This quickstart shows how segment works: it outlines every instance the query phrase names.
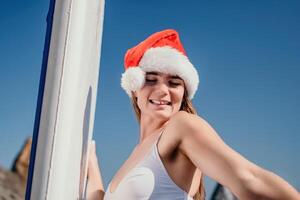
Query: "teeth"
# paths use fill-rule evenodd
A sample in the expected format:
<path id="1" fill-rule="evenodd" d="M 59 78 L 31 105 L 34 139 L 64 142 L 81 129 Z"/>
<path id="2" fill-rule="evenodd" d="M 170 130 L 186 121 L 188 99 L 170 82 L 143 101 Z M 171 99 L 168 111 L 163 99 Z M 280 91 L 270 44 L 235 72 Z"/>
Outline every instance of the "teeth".
<path id="1" fill-rule="evenodd" d="M 153 103 L 158 104 L 162 104 L 162 102 L 155 100 L 153 100 Z"/>
<path id="2" fill-rule="evenodd" d="M 152 103 L 160 105 L 170 105 L 170 102 L 166 101 L 152 100 L 150 100 Z"/>

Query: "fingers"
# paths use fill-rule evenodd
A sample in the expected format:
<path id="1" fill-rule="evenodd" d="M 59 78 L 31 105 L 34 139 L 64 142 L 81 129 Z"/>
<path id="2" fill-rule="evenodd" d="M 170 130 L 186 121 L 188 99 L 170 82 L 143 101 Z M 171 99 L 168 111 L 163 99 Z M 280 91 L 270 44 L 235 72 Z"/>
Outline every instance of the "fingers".
<path id="1" fill-rule="evenodd" d="M 96 145 L 94 140 L 92 140 L 90 147 L 90 152 L 88 162 L 88 176 L 94 176 L 99 177 L 100 175 L 100 168 L 98 162 L 98 160 L 96 152 Z"/>
<path id="2" fill-rule="evenodd" d="M 102 178 L 101 175 L 100 168 L 98 164 L 98 161 L 96 153 L 96 145 L 94 140 L 93 139 L 90 145 L 90 152 L 88 164 L 88 183 L 90 186 L 88 187 L 95 188 L 103 188 Z"/>
<path id="3" fill-rule="evenodd" d="M 92 140 L 91 142 L 90 149 L 90 153 L 96 153 L 96 145 L 95 140 Z"/>
<path id="4" fill-rule="evenodd" d="M 98 161 L 96 153 L 96 145 L 94 140 L 92 140 L 91 143 L 89 151 L 90 151 L 89 154 L 89 165 L 90 167 L 94 167 L 96 165 L 98 168 Z"/>

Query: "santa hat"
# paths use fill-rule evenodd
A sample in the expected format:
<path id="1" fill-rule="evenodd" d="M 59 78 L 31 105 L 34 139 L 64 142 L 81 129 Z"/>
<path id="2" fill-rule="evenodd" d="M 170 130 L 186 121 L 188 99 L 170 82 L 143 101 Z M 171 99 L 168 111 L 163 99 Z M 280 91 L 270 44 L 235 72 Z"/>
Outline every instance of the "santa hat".
<path id="1" fill-rule="evenodd" d="M 192 99 L 198 87 L 199 81 L 198 73 L 194 66 L 190 62 L 180 41 L 178 33 L 175 30 L 169 29 L 163 31 L 155 33 L 140 43 L 136 46 L 128 50 L 126 53 L 124 61 L 125 71 L 122 75 L 121 82 L 122 87 L 131 98 L 131 91 L 136 91 L 144 85 L 145 77 L 145 72 L 159 72 L 178 76 L 184 81 L 188 94 L 189 99 Z"/>

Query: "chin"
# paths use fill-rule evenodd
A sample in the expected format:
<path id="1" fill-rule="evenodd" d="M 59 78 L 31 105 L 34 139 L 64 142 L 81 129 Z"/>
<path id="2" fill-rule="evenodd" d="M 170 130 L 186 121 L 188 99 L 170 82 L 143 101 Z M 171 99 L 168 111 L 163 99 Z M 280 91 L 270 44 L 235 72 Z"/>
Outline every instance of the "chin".
<path id="1" fill-rule="evenodd" d="M 156 119 L 169 120 L 175 113 L 168 111 L 163 110 L 159 110 L 154 113 L 154 118 Z"/>

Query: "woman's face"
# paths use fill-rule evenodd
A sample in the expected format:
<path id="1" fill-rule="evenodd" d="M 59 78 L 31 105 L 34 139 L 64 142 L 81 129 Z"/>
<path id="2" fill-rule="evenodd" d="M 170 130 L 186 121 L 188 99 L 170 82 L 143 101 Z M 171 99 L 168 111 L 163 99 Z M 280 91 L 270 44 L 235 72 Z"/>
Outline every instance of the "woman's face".
<path id="1" fill-rule="evenodd" d="M 174 76 L 162 73 L 154 72 L 147 72 L 145 76 L 145 83 L 143 87 L 139 90 L 134 93 L 137 98 L 137 104 L 141 111 L 141 116 L 146 115 L 156 118 L 168 119 L 174 114 L 179 111 L 182 101 L 184 93 L 184 81 L 180 78 L 178 76 Z"/>

